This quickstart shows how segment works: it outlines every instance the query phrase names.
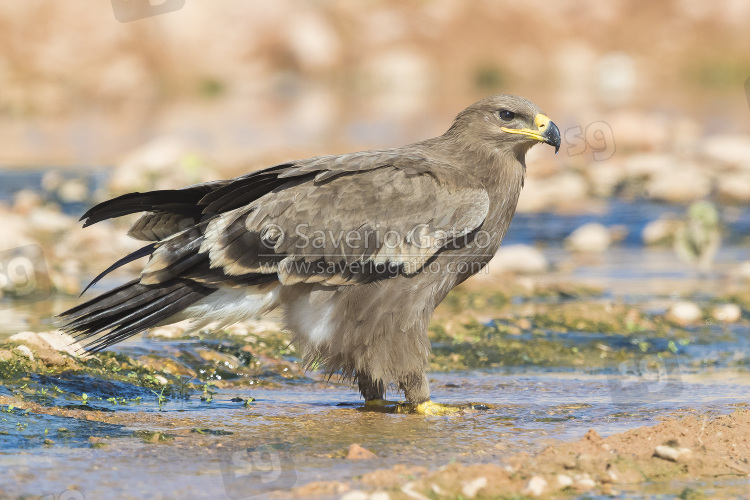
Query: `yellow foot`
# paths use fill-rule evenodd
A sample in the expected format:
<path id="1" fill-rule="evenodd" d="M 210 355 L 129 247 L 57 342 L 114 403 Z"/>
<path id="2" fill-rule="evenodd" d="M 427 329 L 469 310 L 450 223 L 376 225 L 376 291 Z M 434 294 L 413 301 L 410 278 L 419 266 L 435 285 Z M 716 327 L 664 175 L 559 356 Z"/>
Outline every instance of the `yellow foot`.
<path id="1" fill-rule="evenodd" d="M 397 413 L 414 413 L 422 415 L 440 416 L 453 414 L 459 412 L 464 408 L 458 405 L 451 405 L 436 403 L 429 400 L 420 404 L 404 403 L 398 406 L 396 410 Z"/>

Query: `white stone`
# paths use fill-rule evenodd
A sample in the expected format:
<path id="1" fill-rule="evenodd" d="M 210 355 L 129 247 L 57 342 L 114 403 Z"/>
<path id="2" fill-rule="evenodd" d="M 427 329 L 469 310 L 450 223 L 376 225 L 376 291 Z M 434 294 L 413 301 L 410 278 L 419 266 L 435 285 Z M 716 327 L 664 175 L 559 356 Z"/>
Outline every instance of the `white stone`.
<path id="1" fill-rule="evenodd" d="M 571 172 L 567 172 L 545 178 L 528 177 L 525 182 L 525 186 L 520 195 L 517 207 L 518 213 L 539 212 L 544 211 L 554 207 L 558 207 L 580 202 L 588 198 L 588 185 L 586 181 L 581 175 Z"/>
<path id="2" fill-rule="evenodd" d="M 60 331 L 40 332 L 23 331 L 15 334 L 8 338 L 8 341 L 42 349 L 50 349 L 67 353 L 72 356 L 77 356 L 82 348 L 81 344 L 75 341 L 73 337 Z"/>
<path id="3" fill-rule="evenodd" d="M 691 454 L 691 450 L 687 448 L 682 448 L 663 445 L 656 447 L 654 451 L 654 456 L 667 460 L 677 462 L 689 458 Z"/>
<path id="4" fill-rule="evenodd" d="M 578 477 L 575 481 L 575 487 L 580 490 L 585 491 L 589 490 L 594 488 L 596 484 L 594 480 L 587 475 L 583 475 L 582 477 Z"/>
<path id="5" fill-rule="evenodd" d="M 607 197 L 612 195 L 617 185 L 625 179 L 625 169 L 621 164 L 613 161 L 605 161 L 601 162 L 592 162 L 586 170 L 586 174 L 592 186 L 593 193 L 598 196 Z"/>
<path id="6" fill-rule="evenodd" d="M 686 301 L 680 301 L 672 305 L 667 314 L 674 320 L 681 324 L 687 324 L 694 323 L 702 317 L 702 312 L 699 306 L 694 303 Z"/>
<path id="7" fill-rule="evenodd" d="M 674 219 L 660 218 L 646 224 L 641 234 L 643 243 L 648 246 L 655 245 L 670 245 L 680 224 L 680 221 Z"/>
<path id="8" fill-rule="evenodd" d="M 402 492 L 409 497 L 418 500 L 429 500 L 429 498 L 414 490 L 415 483 L 413 481 L 405 484 L 401 489 Z M 432 490 L 439 494 L 434 488 Z M 432 486 L 435 487 L 434 483 Z"/>
<path id="9" fill-rule="evenodd" d="M 57 191 L 59 198 L 66 203 L 83 202 L 88 198 L 88 184 L 82 179 L 70 179 L 65 181 L 64 181 Z"/>
<path id="10" fill-rule="evenodd" d="M 736 304 L 729 303 L 718 305 L 712 309 L 711 316 L 718 321 L 729 323 L 737 322 L 742 317 L 742 309 Z"/>
<path id="11" fill-rule="evenodd" d="M 678 160 L 672 156 L 667 154 L 635 154 L 624 159 L 624 169 L 628 178 L 636 178 L 651 177 L 661 172 L 673 170 L 678 164 Z"/>
<path id="12" fill-rule="evenodd" d="M 598 223 L 587 223 L 573 231 L 565 240 L 565 246 L 570 250 L 576 252 L 603 252 L 609 248 L 612 240 L 609 230 L 604 226 Z"/>
<path id="13" fill-rule="evenodd" d="M 54 350 L 64 352 L 72 356 L 77 356 L 84 347 L 79 343 L 70 335 L 58 330 L 57 331 L 43 332 L 36 334 Z"/>
<path id="14" fill-rule="evenodd" d="M 348 492 L 341 496 L 340 500 L 368 500 L 369 495 L 365 492 L 360 490 L 353 490 Z"/>
<path id="15" fill-rule="evenodd" d="M 743 261 L 738 267 L 737 272 L 738 276 L 744 279 L 750 279 L 750 261 Z"/>
<path id="16" fill-rule="evenodd" d="M 532 246 L 523 244 L 502 246 L 495 255 L 488 265 L 489 273 L 502 273 L 537 274 L 546 272 L 549 268 L 549 263 L 543 253 L 538 249 Z"/>
<path id="17" fill-rule="evenodd" d="M 390 496 L 387 492 L 381 491 L 378 491 L 371 493 L 368 498 L 368 500 L 390 500 Z"/>
<path id="18" fill-rule="evenodd" d="M 723 134 L 721 135 L 714 135 L 706 138 L 700 148 L 702 155 L 708 159 L 729 167 L 750 166 L 750 136 L 739 134 Z"/>
<path id="19" fill-rule="evenodd" d="M 660 172 L 654 175 L 646 185 L 647 196 L 652 199 L 666 201 L 672 203 L 683 203 L 700 199 L 708 195 L 711 190 L 711 179 L 694 165 L 683 164 L 672 169 Z"/>
<path id="20" fill-rule="evenodd" d="M 544 478 L 540 476 L 533 476 L 528 482 L 525 487 L 521 492 L 522 494 L 531 496 L 536 497 L 540 496 L 544 493 L 547 488 L 548 484 Z"/>
<path id="21" fill-rule="evenodd" d="M 717 176 L 717 192 L 720 197 L 736 202 L 750 202 L 750 172 L 726 172 Z"/>
<path id="22" fill-rule="evenodd" d="M 31 350 L 28 346 L 24 345 L 21 345 L 14 348 L 13 351 L 27 358 L 32 361 L 34 360 L 34 356 Z"/>
<path id="23" fill-rule="evenodd" d="M 77 222 L 75 218 L 63 214 L 58 211 L 42 207 L 37 207 L 30 212 L 27 221 L 31 231 L 45 233 L 58 233 L 66 231 L 76 226 Z"/>
<path id="24" fill-rule="evenodd" d="M 573 480 L 570 476 L 563 474 L 558 474 L 556 477 L 557 484 L 559 489 L 563 489 L 569 487 L 573 485 Z"/>
<path id="25" fill-rule="evenodd" d="M 340 45 L 337 33 L 329 21 L 317 10 L 310 10 L 290 17 L 286 24 L 287 40 L 292 53 L 303 68 L 310 70 L 325 70 L 330 68 L 338 61 L 340 53 Z"/>
<path id="26" fill-rule="evenodd" d="M 462 488 L 462 494 L 467 498 L 471 499 L 475 497 L 479 492 L 481 490 L 486 487 L 488 482 L 486 477 L 482 476 L 464 484 Z"/>

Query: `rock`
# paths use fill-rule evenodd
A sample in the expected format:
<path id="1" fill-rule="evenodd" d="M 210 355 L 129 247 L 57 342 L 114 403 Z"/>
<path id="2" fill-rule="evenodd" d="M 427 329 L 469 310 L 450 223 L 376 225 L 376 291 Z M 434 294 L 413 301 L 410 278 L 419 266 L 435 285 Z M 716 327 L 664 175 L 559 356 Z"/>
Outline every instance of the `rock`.
<path id="1" fill-rule="evenodd" d="M 13 351 L 27 358 L 32 361 L 34 360 L 34 356 L 30 348 L 25 345 L 21 345 L 14 348 Z"/>
<path id="2" fill-rule="evenodd" d="M 534 497 L 538 497 L 542 495 L 546 490 L 548 486 L 547 481 L 543 477 L 539 476 L 533 476 L 528 482 L 524 488 L 521 492 L 522 494 Z"/>
<path id="3" fill-rule="evenodd" d="M 121 193 L 158 189 L 173 189 L 218 178 L 217 174 L 197 157 L 189 151 L 186 145 L 178 139 L 173 137 L 161 137 L 150 142 L 126 156 L 114 169 L 109 185 L 110 189 L 116 194 Z"/>
<path id="4" fill-rule="evenodd" d="M 607 121 L 611 126 L 618 150 L 653 151 L 663 150 L 669 145 L 671 125 L 667 117 L 656 113 L 647 113 L 639 111 L 624 111 L 614 112 L 609 115 Z"/>
<path id="5" fill-rule="evenodd" d="M 574 487 L 580 491 L 587 491 L 593 489 L 596 485 L 595 481 L 587 474 L 583 474 L 574 476 Z"/>
<path id="6" fill-rule="evenodd" d="M 47 364 L 51 365 L 60 366 L 66 364 L 66 359 L 59 354 L 63 352 L 74 357 L 85 357 L 85 355 L 79 355 L 77 351 L 83 349 L 81 345 L 74 340 L 71 336 L 58 331 L 34 333 L 36 332 L 25 331 L 15 334 L 8 338 L 9 342 L 20 344 L 29 348 L 41 360 Z"/>
<path id="7" fill-rule="evenodd" d="M 84 179 L 68 179 L 63 182 L 57 191 L 57 194 L 60 200 L 66 203 L 85 202 L 88 198 L 89 194 L 88 189 L 88 185 Z"/>
<path id="8" fill-rule="evenodd" d="M 429 500 L 429 498 L 423 495 L 414 489 L 415 485 L 415 481 L 411 481 L 402 486 L 401 491 L 409 497 L 415 500 Z M 437 485 L 432 484 L 434 492 L 439 495 L 438 491 L 434 488 Z M 440 490 L 439 486 L 438 490 Z"/>
<path id="9" fill-rule="evenodd" d="M 558 485 L 558 489 L 563 489 L 569 487 L 573 485 L 573 480 L 570 476 L 563 474 L 557 474 L 556 479 Z"/>
<path id="10" fill-rule="evenodd" d="M 648 246 L 671 245 L 677 231 L 681 224 L 678 219 L 660 218 L 646 224 L 641 234 L 643 243 Z"/>
<path id="11" fill-rule="evenodd" d="M 378 491 L 371 493 L 368 498 L 368 500 L 390 500 L 390 496 L 387 492 L 381 491 Z"/>
<path id="12" fill-rule="evenodd" d="M 699 320 L 702 316 L 702 312 L 699 306 L 694 303 L 686 301 L 680 301 L 671 306 L 668 312 L 668 317 L 677 323 L 683 325 L 691 324 Z"/>
<path id="13" fill-rule="evenodd" d="M 609 230 L 604 226 L 598 223 L 587 223 L 573 231 L 565 240 L 564 244 L 570 251 L 577 252 L 602 252 L 608 249 L 612 240 Z"/>
<path id="14" fill-rule="evenodd" d="M 625 174 L 629 179 L 649 178 L 660 173 L 673 170 L 679 165 L 679 162 L 674 156 L 666 154 L 636 154 L 626 158 L 623 163 Z"/>
<path id="15" fill-rule="evenodd" d="M 287 43 L 297 63 L 305 70 L 320 71 L 328 70 L 335 65 L 339 58 L 340 52 L 340 45 L 338 37 L 333 25 L 317 10 L 311 9 L 291 17 L 286 24 Z"/>
<path id="16" fill-rule="evenodd" d="M 729 303 L 730 304 L 722 304 L 712 308 L 711 315 L 717 321 L 728 323 L 733 323 L 739 321 L 742 315 L 742 310 L 738 305 Z"/>
<path id="17" fill-rule="evenodd" d="M 22 189 L 14 194 L 13 199 L 13 212 L 22 215 L 30 214 L 31 210 L 42 205 L 42 197 L 38 192 L 28 189 Z"/>
<path id="18" fill-rule="evenodd" d="M 750 280 L 750 261 L 746 261 L 741 263 L 738 267 L 737 271 L 737 275 L 742 278 L 748 280 Z"/>
<path id="19" fill-rule="evenodd" d="M 77 356 L 79 351 L 83 349 L 83 346 L 79 343 L 71 336 L 60 331 L 53 331 L 49 332 L 40 332 L 36 335 L 47 344 L 51 348 L 57 351 L 64 352 L 74 357 Z"/>
<path id="20" fill-rule="evenodd" d="M 371 497 L 366 492 L 359 490 L 353 490 L 348 492 L 341 496 L 340 500 L 367 500 Z"/>
<path id="21" fill-rule="evenodd" d="M 494 273 L 508 273 L 531 274 L 537 274 L 546 272 L 549 268 L 549 263 L 543 253 L 533 246 L 521 244 L 502 246 L 495 255 L 488 265 L 489 272 Z"/>
<path id="22" fill-rule="evenodd" d="M 717 193 L 723 201 L 747 203 L 750 202 L 750 172 L 727 172 L 717 176 Z"/>
<path id="23" fill-rule="evenodd" d="M 464 483 L 462 488 L 462 492 L 463 496 L 470 499 L 475 498 L 479 491 L 486 487 L 488 482 L 486 477 L 481 476 L 471 481 Z"/>
<path id="24" fill-rule="evenodd" d="M 166 385 L 168 384 L 168 380 L 163 376 L 159 374 L 155 374 L 154 376 L 153 374 L 154 379 L 160 384 L 162 385 Z"/>
<path id="25" fill-rule="evenodd" d="M 652 199 L 673 203 L 683 203 L 698 200 L 708 195 L 711 190 L 711 179 L 696 166 L 688 164 L 679 166 L 668 170 L 659 172 L 652 176 L 646 187 L 647 195 Z"/>
<path id="26" fill-rule="evenodd" d="M 7 212 L 0 207 L 0 218 L 3 221 L 0 233 L 0 251 L 32 244 L 38 244 L 36 240 L 29 234 L 29 223 L 26 218 L 10 212 Z"/>
<path id="27" fill-rule="evenodd" d="M 528 177 L 525 182 L 525 186 L 520 195 L 517 207 L 518 213 L 541 212 L 553 208 L 574 205 L 588 199 L 588 185 L 586 181 L 581 175 L 571 172 L 566 172 L 549 177 L 543 178 Z"/>
<path id="28" fill-rule="evenodd" d="M 55 234 L 65 232 L 76 226 L 77 222 L 75 218 L 66 215 L 56 210 L 46 207 L 37 207 L 30 212 L 27 220 L 30 230 L 36 233 L 51 234 Z"/>
<path id="29" fill-rule="evenodd" d="M 350 446 L 347 454 L 345 458 L 354 460 L 371 459 L 377 458 L 377 455 L 359 445 L 359 444 L 354 443 L 350 445 Z"/>
<path id="30" fill-rule="evenodd" d="M 705 139 L 700 147 L 700 152 L 704 158 L 726 167 L 734 168 L 739 167 L 750 167 L 750 139 L 747 135 L 735 134 L 724 134 L 711 136 Z"/>
<path id="31" fill-rule="evenodd" d="M 660 445 L 655 448 L 654 452 L 654 456 L 666 460 L 676 462 L 681 462 L 690 458 L 692 454 L 691 450 L 687 448 L 676 447 L 665 445 Z"/>
<path id="32" fill-rule="evenodd" d="M 591 163 L 586 171 L 587 176 L 592 188 L 594 195 L 602 197 L 608 197 L 614 194 L 615 188 L 626 178 L 624 167 L 619 163 L 611 161 L 604 161 L 602 162 L 595 162 Z"/>

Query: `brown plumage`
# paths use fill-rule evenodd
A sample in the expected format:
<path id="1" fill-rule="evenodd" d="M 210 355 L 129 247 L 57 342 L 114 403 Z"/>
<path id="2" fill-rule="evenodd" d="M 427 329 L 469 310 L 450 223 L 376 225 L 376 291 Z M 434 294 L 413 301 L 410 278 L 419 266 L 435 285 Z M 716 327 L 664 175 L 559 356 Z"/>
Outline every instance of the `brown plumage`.
<path id="1" fill-rule="evenodd" d="M 153 326 L 193 318 L 201 324 L 217 321 L 225 324 L 247 319 L 282 306 L 286 325 L 301 348 L 307 366 L 318 361 L 329 373 L 355 379 L 365 400 L 383 399 L 388 383 L 396 383 L 409 402 L 420 403 L 430 399 L 426 370 L 430 348 L 426 330 L 434 309 L 451 289 L 485 266 L 497 250 L 513 216 L 524 178 L 526 151 L 540 141 L 560 148 L 559 129 L 532 103 L 516 96 L 500 95 L 481 100 L 460 113 L 445 135 L 400 148 L 312 158 L 285 163 L 233 179 L 208 183 L 177 190 L 131 193 L 95 206 L 84 215 L 85 225 L 132 213 L 146 212 L 129 231 L 132 237 L 152 242 L 104 272 L 144 255 L 151 255 L 139 278 L 63 313 L 65 330 L 90 341 L 86 349 L 97 351 Z"/>

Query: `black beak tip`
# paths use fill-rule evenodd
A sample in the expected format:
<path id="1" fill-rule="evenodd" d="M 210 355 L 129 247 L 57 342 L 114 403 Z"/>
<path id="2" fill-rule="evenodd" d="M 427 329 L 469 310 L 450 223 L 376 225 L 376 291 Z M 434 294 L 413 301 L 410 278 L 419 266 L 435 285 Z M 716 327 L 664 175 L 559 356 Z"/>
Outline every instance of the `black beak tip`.
<path id="1" fill-rule="evenodd" d="M 555 147 L 555 153 L 557 154 L 560 148 L 561 144 L 561 137 L 559 129 L 553 122 L 550 122 L 549 125 L 543 135 L 546 140 L 546 143 L 551 145 Z"/>

